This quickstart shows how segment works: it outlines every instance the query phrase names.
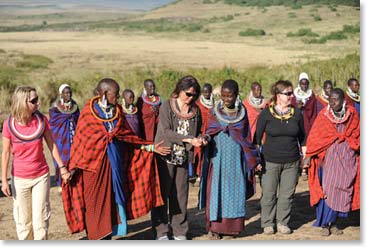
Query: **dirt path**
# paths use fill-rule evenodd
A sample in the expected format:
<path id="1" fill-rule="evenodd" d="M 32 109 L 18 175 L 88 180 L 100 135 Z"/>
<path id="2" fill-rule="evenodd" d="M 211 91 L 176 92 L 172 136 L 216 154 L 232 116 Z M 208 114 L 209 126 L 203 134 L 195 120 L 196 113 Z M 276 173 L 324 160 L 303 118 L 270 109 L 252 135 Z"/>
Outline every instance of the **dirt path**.
<path id="1" fill-rule="evenodd" d="M 283 235 L 278 233 L 270 236 L 264 235 L 260 226 L 260 212 L 259 203 L 260 189 L 258 184 L 257 192 L 254 197 L 249 200 L 247 205 L 248 219 L 245 223 L 245 230 L 240 236 L 234 240 L 360 240 L 360 215 L 359 211 L 351 213 L 349 218 L 340 221 L 340 227 L 344 230 L 344 234 L 339 236 L 332 235 L 328 237 L 321 237 L 319 234 L 319 229 L 311 226 L 315 219 L 315 212 L 309 205 L 309 196 L 307 182 L 300 179 L 297 187 L 296 194 L 292 211 L 292 216 L 290 226 L 295 231 L 290 235 Z M 57 189 L 54 185 L 51 189 L 51 200 L 52 214 L 50 222 L 49 235 L 49 240 L 72 240 L 85 239 L 85 232 L 72 235 L 68 232 L 65 220 L 60 195 L 59 197 Z M 200 211 L 196 208 L 197 200 L 198 187 L 190 186 L 188 220 L 189 218 L 189 232 L 188 237 L 194 240 L 207 240 L 205 225 L 205 216 L 204 211 Z M 15 229 L 15 225 L 12 214 L 12 198 L 5 198 L 1 193 L 0 200 L 0 239 L 7 240 L 12 240 L 17 239 Z M 150 226 L 150 215 L 145 216 L 128 222 L 129 228 L 129 234 L 124 237 L 114 237 L 114 239 L 125 240 L 151 240 L 153 236 Z"/>

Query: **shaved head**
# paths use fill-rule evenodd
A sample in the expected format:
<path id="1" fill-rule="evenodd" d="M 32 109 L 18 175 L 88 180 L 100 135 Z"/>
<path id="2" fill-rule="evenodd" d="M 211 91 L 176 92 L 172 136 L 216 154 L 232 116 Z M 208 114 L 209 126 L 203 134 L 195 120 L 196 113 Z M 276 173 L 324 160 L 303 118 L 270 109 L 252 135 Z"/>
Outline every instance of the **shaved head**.
<path id="1" fill-rule="evenodd" d="M 114 79 L 108 78 L 103 78 L 98 84 L 96 90 L 97 90 L 99 95 L 101 96 L 107 92 L 113 90 L 111 91 L 116 91 L 120 89 L 119 85 Z"/>

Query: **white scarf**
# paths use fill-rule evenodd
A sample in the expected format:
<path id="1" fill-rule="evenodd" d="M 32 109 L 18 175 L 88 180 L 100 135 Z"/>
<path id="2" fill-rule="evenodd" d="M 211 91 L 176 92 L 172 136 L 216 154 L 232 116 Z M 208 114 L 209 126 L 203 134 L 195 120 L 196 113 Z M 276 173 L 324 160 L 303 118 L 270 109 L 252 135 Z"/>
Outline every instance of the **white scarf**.
<path id="1" fill-rule="evenodd" d="M 301 88 L 299 84 L 295 89 L 294 91 L 294 95 L 295 95 L 297 101 L 302 101 L 304 105 L 305 104 L 311 96 L 312 94 L 312 90 L 310 87 L 305 93 Z"/>

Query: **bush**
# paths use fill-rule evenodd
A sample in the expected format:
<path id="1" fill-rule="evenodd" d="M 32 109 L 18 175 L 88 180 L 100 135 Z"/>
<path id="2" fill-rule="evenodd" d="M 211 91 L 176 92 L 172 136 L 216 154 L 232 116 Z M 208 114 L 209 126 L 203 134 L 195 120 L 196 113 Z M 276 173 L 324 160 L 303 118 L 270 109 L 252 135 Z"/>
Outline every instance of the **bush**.
<path id="1" fill-rule="evenodd" d="M 319 35 L 317 33 L 313 32 L 312 31 L 310 28 L 304 28 L 300 29 L 296 32 L 295 33 L 289 32 L 287 33 L 287 37 L 305 37 L 303 36 L 310 37 L 318 37 Z"/>
<path id="2" fill-rule="evenodd" d="M 322 38 L 324 38 L 328 40 L 341 40 L 349 38 L 342 32 L 344 31 L 334 31 L 336 32 L 332 32 L 327 35 Z"/>
<path id="3" fill-rule="evenodd" d="M 239 36 L 262 36 L 266 35 L 266 32 L 262 29 L 256 29 L 248 28 L 244 31 L 240 31 L 239 34 Z"/>
<path id="4" fill-rule="evenodd" d="M 315 21 L 320 21 L 323 19 L 318 15 L 314 15 L 313 18 Z"/>
<path id="5" fill-rule="evenodd" d="M 360 25 L 358 24 L 354 25 L 344 25 L 343 28 L 343 32 L 348 33 L 359 33 L 360 31 Z"/>

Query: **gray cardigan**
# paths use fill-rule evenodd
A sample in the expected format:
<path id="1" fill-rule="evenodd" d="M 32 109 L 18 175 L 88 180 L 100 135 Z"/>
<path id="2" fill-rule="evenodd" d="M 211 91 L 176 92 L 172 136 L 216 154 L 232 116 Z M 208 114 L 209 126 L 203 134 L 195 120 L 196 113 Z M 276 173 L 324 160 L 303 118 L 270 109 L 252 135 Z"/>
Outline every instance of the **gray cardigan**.
<path id="1" fill-rule="evenodd" d="M 195 104 L 193 105 L 197 110 L 196 114 L 192 118 L 188 119 L 189 121 L 189 135 L 185 136 L 177 133 L 176 131 L 179 123 L 179 116 L 172 110 L 169 99 L 162 103 L 160 107 L 158 124 L 157 131 L 155 138 L 155 143 L 158 143 L 163 140 L 164 141 L 163 146 L 171 147 L 173 143 L 184 145 L 188 154 L 188 161 L 191 162 L 193 161 L 193 147 L 191 144 L 182 142 L 183 139 L 190 138 L 198 137 L 201 133 L 200 133 L 202 121 L 201 117 L 201 113 L 199 107 Z M 170 159 L 170 155 L 168 155 L 163 158 L 166 159 Z"/>

